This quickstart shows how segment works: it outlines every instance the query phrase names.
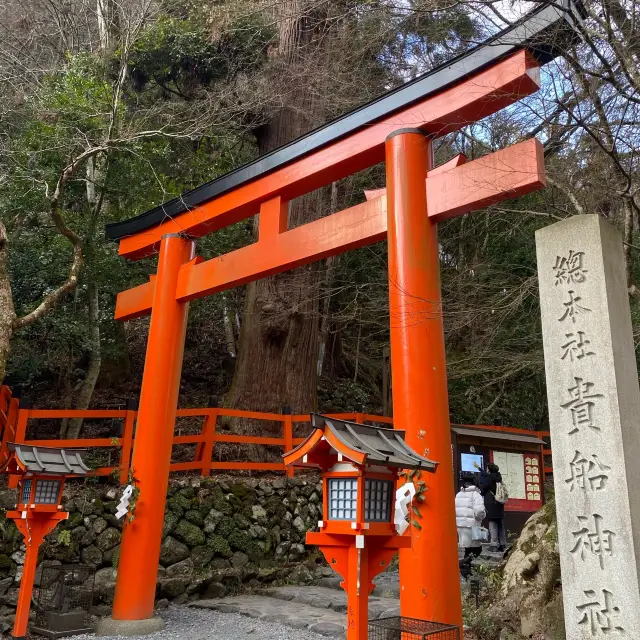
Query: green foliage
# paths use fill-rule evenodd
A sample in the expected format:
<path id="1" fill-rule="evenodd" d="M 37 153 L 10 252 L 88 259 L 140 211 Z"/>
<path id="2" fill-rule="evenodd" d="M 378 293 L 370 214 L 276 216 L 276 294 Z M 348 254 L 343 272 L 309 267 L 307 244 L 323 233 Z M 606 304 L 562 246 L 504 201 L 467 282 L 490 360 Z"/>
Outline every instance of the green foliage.
<path id="1" fill-rule="evenodd" d="M 68 547 L 71 543 L 71 531 L 67 529 L 65 530 L 61 530 L 58 534 L 56 539 L 58 544 Z"/>
<path id="2" fill-rule="evenodd" d="M 474 602 L 468 600 L 463 603 L 463 617 L 465 628 L 468 628 L 478 640 L 500 640 L 502 630 L 504 626 L 503 622 L 492 615 L 486 607 L 476 607 Z"/>
<path id="3" fill-rule="evenodd" d="M 112 568 L 117 570 L 119 562 L 121 546 L 118 546 L 113 553 L 111 561 L 112 567 Z"/>
<path id="4" fill-rule="evenodd" d="M 177 19 L 170 17 L 163 17 L 144 31 L 131 49 L 130 75 L 134 89 L 140 91 L 152 83 L 164 90 L 185 97 L 191 96 L 196 89 L 230 77 L 241 71 L 246 73 L 266 62 L 267 46 L 274 36 L 273 28 L 266 20 L 265 14 L 257 13 L 239 18 L 228 25 L 214 41 L 201 22 L 191 19 Z"/>

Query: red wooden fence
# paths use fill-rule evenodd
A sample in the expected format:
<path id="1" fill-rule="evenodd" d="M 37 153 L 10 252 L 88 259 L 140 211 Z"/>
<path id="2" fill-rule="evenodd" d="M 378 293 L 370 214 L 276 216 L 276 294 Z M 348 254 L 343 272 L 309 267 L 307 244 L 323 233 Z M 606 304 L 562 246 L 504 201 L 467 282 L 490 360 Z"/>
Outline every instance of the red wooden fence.
<path id="1" fill-rule="evenodd" d="M 20 408 L 18 401 L 7 386 L 0 386 L 0 431 L 2 435 L 0 447 L 0 465 L 6 457 L 8 441 L 34 445 L 85 448 L 117 448 L 121 449 L 119 465 L 96 468 L 93 473 L 98 476 L 117 474 L 122 484 L 127 482 L 134 441 L 135 420 L 137 413 L 135 409 L 113 410 L 51 410 Z M 243 470 L 284 472 L 288 475 L 293 475 L 293 469 L 285 469 L 283 462 L 213 461 L 213 456 L 216 443 L 229 443 L 249 445 L 267 445 L 281 447 L 285 453 L 301 442 L 302 438 L 294 438 L 294 425 L 309 422 L 309 415 L 276 414 L 211 407 L 207 408 L 179 409 L 176 417 L 203 418 L 200 433 L 185 435 L 174 435 L 173 445 L 197 444 L 193 460 L 185 462 L 175 462 L 171 464 L 171 471 L 199 471 L 204 478 L 214 470 Z M 26 440 L 29 420 L 65 418 L 102 419 L 118 419 L 123 421 L 122 436 L 115 438 L 48 439 Z M 218 432 L 216 427 L 219 417 L 240 418 L 282 423 L 283 437 L 238 435 Z M 334 418 L 350 420 L 358 423 L 371 422 L 393 425 L 392 418 L 362 413 L 331 414 Z M 522 434 L 522 429 L 496 426 L 460 425 L 470 427 Z M 541 437 L 549 432 L 531 432 Z M 552 468 L 546 468 L 545 473 L 552 473 Z M 550 449 L 543 453 L 551 455 Z"/>

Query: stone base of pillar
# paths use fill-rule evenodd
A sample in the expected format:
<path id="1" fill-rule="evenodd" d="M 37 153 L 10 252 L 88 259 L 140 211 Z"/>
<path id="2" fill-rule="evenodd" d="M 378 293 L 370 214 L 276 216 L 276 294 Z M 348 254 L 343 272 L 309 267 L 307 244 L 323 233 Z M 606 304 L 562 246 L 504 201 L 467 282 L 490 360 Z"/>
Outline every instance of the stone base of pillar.
<path id="1" fill-rule="evenodd" d="M 111 618 L 104 618 L 99 621 L 96 628 L 96 636 L 110 636 L 129 637 L 147 635 L 164 629 L 165 625 L 164 620 L 158 616 L 141 620 L 115 620 Z"/>

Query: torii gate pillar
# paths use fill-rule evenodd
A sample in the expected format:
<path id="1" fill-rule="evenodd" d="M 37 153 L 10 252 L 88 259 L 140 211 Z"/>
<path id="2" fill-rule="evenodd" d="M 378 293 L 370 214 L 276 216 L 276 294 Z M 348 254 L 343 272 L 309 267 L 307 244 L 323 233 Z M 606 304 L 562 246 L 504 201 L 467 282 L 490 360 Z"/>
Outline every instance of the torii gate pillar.
<path id="1" fill-rule="evenodd" d="M 411 526 L 412 548 L 400 551 L 401 616 L 458 625 L 462 630 L 462 612 L 454 503 L 454 490 L 443 323 L 440 284 L 437 223 L 428 216 L 425 177 L 432 166 L 431 141 L 421 129 L 399 129 L 386 139 L 386 155 L 391 363 L 392 367 L 394 426 L 406 431 L 406 442 L 413 450 L 440 462 L 439 472 L 429 478 L 426 502 L 419 504 L 421 529 Z M 437 541 L 433 537 L 433 531 L 438 531 Z"/>
<path id="2" fill-rule="evenodd" d="M 135 511 L 135 519 L 125 524 L 118 568 L 113 614 L 113 621 L 143 621 L 140 627 L 127 626 L 128 630 L 137 629 L 138 634 L 159 630 L 153 624 L 163 624 L 160 619 L 152 619 L 169 475 L 189 303 L 177 301 L 175 293 L 179 273 L 182 266 L 194 258 L 196 243 L 175 233 L 165 235 L 161 242 L 138 416 L 136 438 L 131 468 L 140 492 L 140 499 Z M 105 619 L 97 635 L 116 635 L 123 632 L 123 628 Z"/>

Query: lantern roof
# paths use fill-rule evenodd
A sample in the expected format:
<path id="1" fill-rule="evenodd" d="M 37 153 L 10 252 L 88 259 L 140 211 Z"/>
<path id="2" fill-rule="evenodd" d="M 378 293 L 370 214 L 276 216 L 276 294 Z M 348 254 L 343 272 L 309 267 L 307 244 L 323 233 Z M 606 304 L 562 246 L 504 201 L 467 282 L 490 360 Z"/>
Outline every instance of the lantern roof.
<path id="1" fill-rule="evenodd" d="M 8 449 L 11 453 L 8 459 L 0 471 L 11 471 L 11 467 L 16 468 L 24 473 L 50 475 L 73 476 L 86 476 L 90 469 L 81 458 L 81 454 L 85 453 L 87 449 L 68 449 L 28 445 L 13 443 L 8 443 Z"/>
<path id="2" fill-rule="evenodd" d="M 283 456 L 286 465 L 304 465 L 315 464 L 323 467 L 322 461 L 339 454 L 360 466 L 369 465 L 377 465 L 407 469 L 420 469 L 431 472 L 436 472 L 438 463 L 420 455 L 406 444 L 404 431 L 391 428 L 383 428 L 360 424 L 328 417 L 317 414 L 311 414 L 311 420 L 314 431 L 297 447 Z"/>

